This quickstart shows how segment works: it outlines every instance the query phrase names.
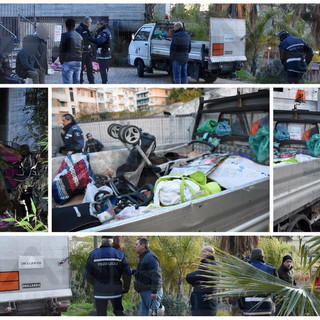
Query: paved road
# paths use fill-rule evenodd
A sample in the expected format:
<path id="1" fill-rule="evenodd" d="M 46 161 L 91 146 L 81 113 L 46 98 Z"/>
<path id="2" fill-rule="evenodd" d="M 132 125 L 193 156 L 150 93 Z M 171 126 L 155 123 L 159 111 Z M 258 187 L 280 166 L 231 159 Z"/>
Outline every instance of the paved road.
<path id="1" fill-rule="evenodd" d="M 166 72 L 160 71 L 156 71 L 152 74 L 147 74 L 142 78 L 138 78 L 136 68 L 130 67 L 125 68 L 123 67 L 114 67 L 109 69 L 109 84 L 171 84 L 170 78 Z M 54 75 L 46 75 L 46 83 L 53 84 L 62 84 L 62 77 L 60 71 L 55 71 Z M 236 80 L 226 79 L 222 79 L 218 78 L 214 84 L 239 84 L 244 83 Z M 189 83 L 192 84 L 206 84 L 202 79 L 198 82 L 193 79 L 189 78 Z M 96 84 L 101 84 L 101 78 L 99 73 L 95 73 L 95 80 Z M 87 81 L 86 75 L 84 77 Z M 84 83 L 87 84 L 87 82 Z"/>

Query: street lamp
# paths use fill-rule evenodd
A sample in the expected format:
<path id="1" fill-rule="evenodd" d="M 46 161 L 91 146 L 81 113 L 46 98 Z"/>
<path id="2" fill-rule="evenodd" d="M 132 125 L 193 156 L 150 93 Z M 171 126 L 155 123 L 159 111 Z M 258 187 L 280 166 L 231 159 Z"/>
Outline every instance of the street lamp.
<path id="1" fill-rule="evenodd" d="M 272 48 L 273 47 L 268 47 L 268 52 L 267 61 L 269 65 L 270 63 L 270 52 Z"/>

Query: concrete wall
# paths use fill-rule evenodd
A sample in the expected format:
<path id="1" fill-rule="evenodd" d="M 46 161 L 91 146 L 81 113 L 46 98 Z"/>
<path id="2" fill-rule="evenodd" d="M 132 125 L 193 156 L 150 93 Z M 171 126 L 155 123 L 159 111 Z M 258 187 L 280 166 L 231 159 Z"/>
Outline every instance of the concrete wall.
<path id="1" fill-rule="evenodd" d="M 10 88 L 9 91 L 9 97 L 8 102 L 9 106 L 8 127 L 9 127 L 8 134 L 8 140 L 11 141 L 18 135 L 24 136 L 28 132 L 25 126 L 29 119 L 26 115 L 22 110 L 25 106 L 26 100 L 25 94 L 26 90 L 25 88 Z M 19 144 L 27 144 L 31 145 L 34 141 L 26 139 L 27 140 L 19 141 Z"/>
<path id="2" fill-rule="evenodd" d="M 92 133 L 93 137 L 101 141 L 105 146 L 103 150 L 107 150 L 124 147 L 121 141 L 110 137 L 107 131 L 110 124 L 115 123 L 122 125 L 128 125 L 128 124 L 137 126 L 143 129 L 143 132 L 147 132 L 155 136 L 157 140 L 157 145 L 172 143 L 177 143 L 189 141 L 191 140 L 195 117 L 189 116 L 181 117 L 171 116 L 169 117 L 161 117 L 143 118 L 131 119 L 115 120 L 94 122 L 80 123 L 79 124 L 85 134 L 89 132 Z M 55 126 L 52 130 L 52 151 L 54 156 L 56 155 L 59 149 L 63 144 L 60 134 L 61 127 Z"/>

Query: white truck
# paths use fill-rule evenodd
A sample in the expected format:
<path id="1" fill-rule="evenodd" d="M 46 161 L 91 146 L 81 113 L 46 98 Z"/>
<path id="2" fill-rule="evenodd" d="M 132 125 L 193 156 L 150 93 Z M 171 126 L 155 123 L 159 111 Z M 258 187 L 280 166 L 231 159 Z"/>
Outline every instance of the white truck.
<path id="1" fill-rule="evenodd" d="M 68 218 L 78 220 L 81 228 L 68 231 L 88 231 L 92 232 L 103 231 L 126 232 L 188 232 L 263 231 L 268 231 L 269 225 L 269 176 L 260 174 L 249 180 L 238 178 L 236 172 L 229 171 L 224 175 L 235 174 L 230 179 L 237 183 L 217 193 L 193 200 L 170 206 L 160 208 L 154 211 L 123 219 L 115 219 L 101 224 L 98 219 L 92 218 L 96 221 L 95 225 L 81 225 L 85 213 L 77 211 L 77 205 L 83 200 L 83 194 L 78 195 L 65 204 L 59 206 L 53 202 L 52 219 L 54 223 L 51 231 L 58 232 L 66 229 L 60 229 L 61 225 L 67 224 Z M 218 121 L 229 121 L 232 129 L 232 134 L 220 138 L 221 142 L 214 152 L 214 158 L 217 154 L 242 155 L 256 160 L 255 156 L 248 146 L 248 141 L 252 124 L 263 119 L 267 119 L 269 115 L 269 90 L 262 90 L 257 92 L 210 100 L 200 99 L 199 107 L 195 123 L 192 139 L 202 138 L 204 134 L 197 132 L 198 126 L 211 119 Z M 126 148 L 109 151 L 90 153 L 90 163 L 94 174 L 102 174 L 109 168 L 115 170 L 127 160 L 129 152 Z M 181 144 L 174 149 L 174 145 L 166 146 L 157 146 L 155 152 L 158 156 L 173 150 L 181 155 L 190 152 L 190 148 L 185 144 Z M 135 134 L 140 134 L 133 125 L 123 126 L 124 131 L 118 135 L 131 139 L 136 139 Z M 64 158 L 55 156 L 52 160 L 53 177 L 55 177 Z M 208 134 L 206 138 L 215 138 L 214 134 Z M 269 170 L 267 165 L 263 162 L 265 170 Z"/>
<path id="2" fill-rule="evenodd" d="M 281 232 L 309 232 L 319 230 L 320 216 L 320 159 L 319 155 L 315 156 L 306 146 L 306 142 L 314 134 L 319 133 L 320 116 L 320 112 L 295 109 L 290 111 L 280 110 L 274 110 L 275 131 L 279 128 L 287 130 L 290 135 L 289 139 L 281 140 L 275 139 L 275 142 L 280 144 L 273 160 L 280 163 L 274 165 L 274 230 Z"/>
<path id="3" fill-rule="evenodd" d="M 70 287 L 70 273 L 68 236 L 62 236 L 7 236 L 3 235 L 0 240 L 1 244 L 0 275 L 0 315 L 59 315 L 68 308 L 72 294 Z"/>
<path id="4" fill-rule="evenodd" d="M 214 82 L 218 77 L 230 77 L 235 71 L 240 70 L 246 60 L 245 51 L 245 41 L 246 31 L 245 20 L 237 19 L 210 18 L 210 33 L 208 41 L 191 41 L 191 52 L 189 53 L 188 70 L 188 75 L 198 81 L 201 78 L 210 83 Z M 129 45 L 129 50 L 128 61 L 130 65 L 137 67 L 137 72 L 139 77 L 143 77 L 145 72 L 152 73 L 154 69 L 164 71 L 171 73 L 170 52 L 171 39 L 173 30 L 173 23 L 147 23 L 138 29 Z"/>

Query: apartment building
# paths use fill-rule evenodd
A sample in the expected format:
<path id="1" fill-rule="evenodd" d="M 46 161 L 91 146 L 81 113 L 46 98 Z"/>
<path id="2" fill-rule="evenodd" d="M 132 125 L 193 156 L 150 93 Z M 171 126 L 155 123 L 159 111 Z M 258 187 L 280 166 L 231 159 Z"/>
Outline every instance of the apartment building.
<path id="1" fill-rule="evenodd" d="M 98 113 L 107 112 L 115 112 L 128 111 L 133 112 L 137 110 L 136 99 L 136 88 L 98 88 L 97 93 Z"/>
<path id="2" fill-rule="evenodd" d="M 140 110 L 148 110 L 152 111 L 164 109 L 166 107 L 167 103 L 167 99 L 170 94 L 171 90 L 172 89 L 164 88 L 141 88 L 136 94 L 137 108 Z"/>
<path id="3" fill-rule="evenodd" d="M 97 89 L 93 88 L 82 88 L 71 87 L 67 88 L 52 88 L 52 120 L 53 124 L 61 122 L 61 118 L 63 114 L 69 113 L 75 116 L 80 113 L 90 113 L 90 114 L 98 112 L 97 95 Z"/>

